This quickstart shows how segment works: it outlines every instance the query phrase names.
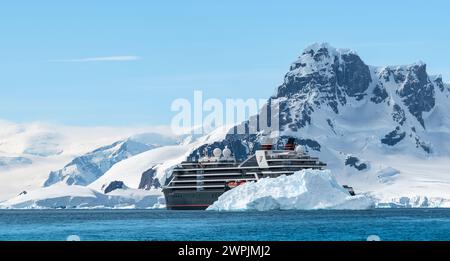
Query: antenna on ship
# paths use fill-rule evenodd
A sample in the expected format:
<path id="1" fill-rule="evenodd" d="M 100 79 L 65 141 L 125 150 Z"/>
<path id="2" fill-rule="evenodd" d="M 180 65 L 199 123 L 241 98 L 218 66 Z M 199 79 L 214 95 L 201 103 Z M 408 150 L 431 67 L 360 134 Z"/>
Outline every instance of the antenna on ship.
<path id="1" fill-rule="evenodd" d="M 253 142 L 249 142 L 248 144 L 249 150 L 249 154 L 254 154 L 254 149 L 253 151 L 254 147 L 254 143 Z"/>

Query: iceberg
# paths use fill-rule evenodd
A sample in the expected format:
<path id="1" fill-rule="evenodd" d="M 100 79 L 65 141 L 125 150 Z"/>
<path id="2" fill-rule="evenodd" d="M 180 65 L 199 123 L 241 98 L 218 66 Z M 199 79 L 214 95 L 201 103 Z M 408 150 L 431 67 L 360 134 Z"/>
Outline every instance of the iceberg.
<path id="1" fill-rule="evenodd" d="M 244 184 L 226 192 L 217 199 L 207 210 L 226 211 L 236 211 L 255 210 L 259 211 L 276 210 L 292 210 L 335 209 L 368 209 L 374 207 L 374 202 L 370 196 L 362 195 L 350 196 L 347 190 L 337 183 L 336 179 L 329 170 L 301 170 L 289 176 L 283 175 L 276 178 L 263 178 L 256 182 L 251 182 Z"/>

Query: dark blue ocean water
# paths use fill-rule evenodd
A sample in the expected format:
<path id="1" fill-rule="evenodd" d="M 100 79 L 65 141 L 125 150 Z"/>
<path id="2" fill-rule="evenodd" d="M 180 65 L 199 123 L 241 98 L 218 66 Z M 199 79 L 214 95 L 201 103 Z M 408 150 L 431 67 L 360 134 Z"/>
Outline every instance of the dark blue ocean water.
<path id="1" fill-rule="evenodd" d="M 328 210 L 306 211 L 235 212 L 183 211 L 149 210 L 0 210 L 0 240 L 66 240 L 69 235 L 77 235 L 82 240 L 230 240 L 312 240 L 316 241 L 327 240 L 366 240 L 369 235 L 377 235 L 383 240 L 450 240 L 450 209 L 376 209 L 361 211 L 336 211 Z"/>

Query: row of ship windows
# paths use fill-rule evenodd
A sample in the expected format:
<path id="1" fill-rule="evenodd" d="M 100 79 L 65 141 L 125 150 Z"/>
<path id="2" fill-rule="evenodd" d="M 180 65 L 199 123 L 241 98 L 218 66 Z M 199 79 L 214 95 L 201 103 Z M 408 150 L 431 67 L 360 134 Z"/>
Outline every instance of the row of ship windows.
<path id="1" fill-rule="evenodd" d="M 205 198 L 205 195 L 199 194 L 201 195 L 197 194 L 190 194 L 189 196 L 190 198 L 195 197 L 196 197 L 199 198 L 197 197 Z M 175 198 L 183 198 L 183 195 L 181 194 L 176 194 L 172 196 Z M 210 194 L 210 196 L 209 194 L 210 198 L 216 198 L 220 195 Z"/>

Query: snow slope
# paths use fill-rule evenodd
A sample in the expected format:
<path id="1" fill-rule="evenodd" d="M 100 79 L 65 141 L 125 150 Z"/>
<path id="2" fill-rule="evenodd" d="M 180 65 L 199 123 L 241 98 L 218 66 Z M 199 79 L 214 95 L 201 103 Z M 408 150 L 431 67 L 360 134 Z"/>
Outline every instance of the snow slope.
<path id="1" fill-rule="evenodd" d="M 210 144 L 224 139 L 230 127 L 224 126 L 226 127 L 219 128 L 204 136 L 182 143 L 178 145 L 161 147 L 142 153 L 120 162 L 115 165 L 101 177 L 88 186 L 91 188 L 97 190 L 101 190 L 110 183 L 114 181 L 122 181 L 127 186 L 133 188 L 139 188 L 144 172 L 152 169 L 152 178 L 157 179 L 159 184 L 164 184 L 167 177 L 171 175 L 170 171 L 174 166 L 183 161 L 198 147 L 205 144 Z"/>
<path id="2" fill-rule="evenodd" d="M 183 156 L 190 148 L 188 145 L 174 145 L 172 146 L 167 146 L 154 149 L 148 151 L 137 155 L 116 164 L 108 171 L 105 174 L 88 186 L 93 189 L 101 190 L 112 181 L 122 181 L 126 186 L 137 189 L 141 181 L 142 174 L 146 171 L 155 167 L 159 167 L 162 172 L 163 164 L 170 164 L 171 160 L 174 164 L 178 163 L 177 159 Z"/>
<path id="3" fill-rule="evenodd" d="M 229 128 L 224 127 L 216 130 L 207 135 L 190 139 L 185 136 L 185 141 L 178 145 L 163 146 L 158 148 L 152 149 L 123 160 L 115 164 L 103 175 L 88 186 L 73 185 L 69 185 L 64 182 L 58 182 L 47 187 L 37 188 L 30 186 L 29 189 L 23 189 L 22 193 L 0 203 L 0 208 L 157 208 L 164 207 L 164 200 L 160 186 L 156 187 L 150 187 L 146 189 L 138 189 L 142 179 L 144 172 L 150 169 L 154 169 L 153 178 L 164 182 L 167 174 L 170 174 L 170 169 L 183 160 L 197 147 L 203 144 L 207 144 L 224 138 Z M 104 189 L 114 181 L 121 181 L 123 185 L 122 188 L 115 189 L 105 194 Z M 145 134 L 147 142 L 149 136 Z M 37 180 L 42 183 L 42 178 Z M 143 139 L 144 137 L 138 136 Z"/>
<path id="4" fill-rule="evenodd" d="M 63 183 L 59 183 L 52 186 L 38 189 L 17 196 L 6 201 L 0 203 L 0 209 L 26 209 L 65 208 L 148 208 L 163 207 L 164 202 L 160 191 L 151 191 L 127 189 L 120 189 L 108 194 L 101 193 L 84 186 L 72 185 L 67 185 Z"/>
<path id="5" fill-rule="evenodd" d="M 98 148 L 129 137 L 135 135 L 139 141 L 145 140 L 148 141 L 152 139 L 147 135 L 142 136 L 137 134 L 152 132 L 165 134 L 170 133 L 166 128 L 158 127 L 144 127 L 130 128 L 108 127 L 87 127 L 67 126 L 39 123 L 31 123 L 23 124 L 0 120 L 0 202 L 9 198 L 16 196 L 23 191 L 29 191 L 41 187 L 51 171 L 62 168 L 76 157 Z"/>
<path id="6" fill-rule="evenodd" d="M 32 164 L 27 164 L 18 166 L 14 166 L 6 169 L 0 167 L 0 202 L 15 196 L 24 191 L 29 191 L 35 189 L 40 188 L 47 177 L 49 172 L 52 170 L 60 167 L 73 158 L 69 155 L 58 155 L 60 156 L 49 157 L 27 156 L 32 162 Z"/>
<path id="7" fill-rule="evenodd" d="M 130 128 L 122 127 L 87 127 L 69 126 L 41 123 L 16 123 L 3 120 L 0 119 L 0 154 L 17 155 L 56 156 L 57 155 L 80 155 L 87 152 L 108 144 L 136 135 L 136 139 L 148 141 L 150 137 L 143 136 L 137 134 L 146 133 L 157 133 L 170 136 L 170 129 L 156 126 Z"/>
<path id="8" fill-rule="evenodd" d="M 88 185 L 100 177 L 115 164 L 123 160 L 143 152 L 162 146 L 176 144 L 176 140 L 164 136 L 159 134 L 151 133 L 145 133 L 143 134 L 135 135 L 131 137 L 97 149 L 88 153 L 82 155 L 74 159 L 62 169 L 50 172 L 48 179 L 45 181 L 44 186 L 49 186 L 59 182 L 63 182 L 69 185 Z"/>
<path id="9" fill-rule="evenodd" d="M 288 176 L 284 175 L 276 178 L 265 178 L 261 179 L 257 182 L 252 182 L 241 185 L 221 195 L 217 201 L 207 209 L 210 210 L 227 211 L 254 210 L 263 211 L 276 209 L 277 210 L 300 209 L 304 210 L 315 209 L 367 209 L 373 207 L 374 203 L 369 197 L 362 195 L 350 196 L 347 190 L 340 186 L 330 171 L 326 170 L 322 171 L 318 170 L 302 170 Z"/>

